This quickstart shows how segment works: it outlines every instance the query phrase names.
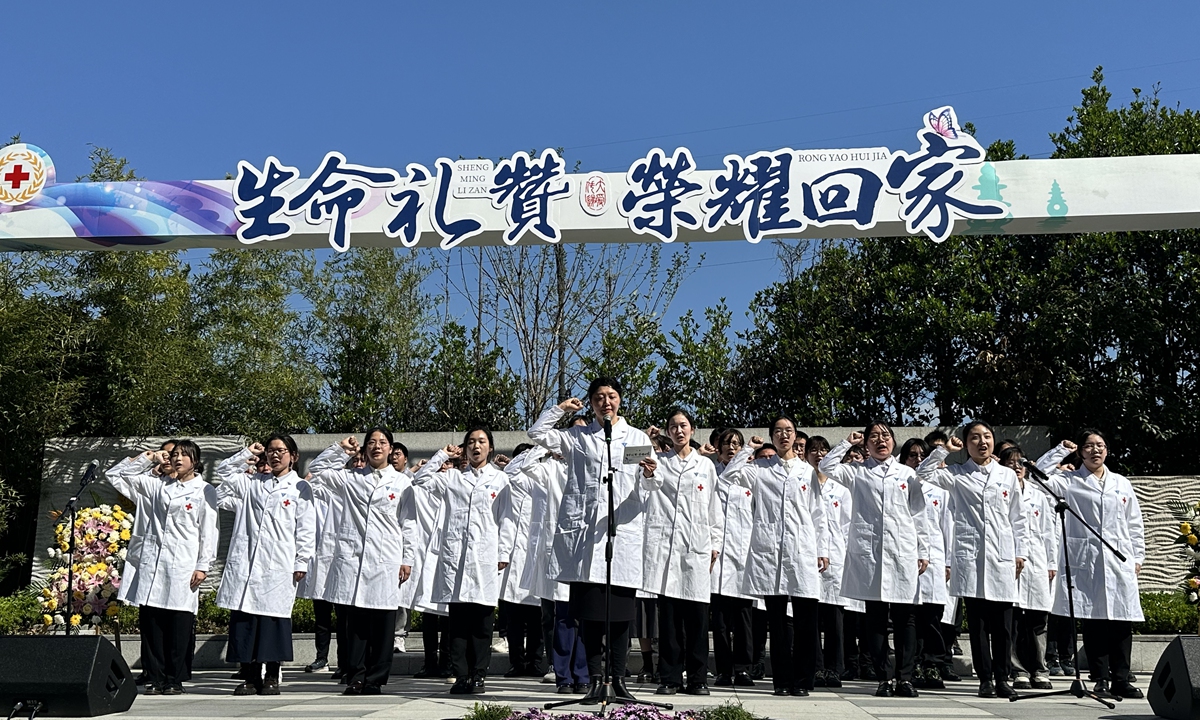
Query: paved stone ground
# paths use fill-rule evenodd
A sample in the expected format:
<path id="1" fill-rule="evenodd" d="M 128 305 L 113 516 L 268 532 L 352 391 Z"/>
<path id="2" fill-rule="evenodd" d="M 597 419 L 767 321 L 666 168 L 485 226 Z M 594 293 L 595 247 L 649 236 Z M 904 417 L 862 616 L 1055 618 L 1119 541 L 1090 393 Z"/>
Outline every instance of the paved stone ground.
<path id="1" fill-rule="evenodd" d="M 178 697 L 140 696 L 128 713 L 116 717 L 134 719 L 207 720 L 248 717 L 276 720 L 320 718 L 333 720 L 367 718 L 418 720 L 448 720 L 461 717 L 476 702 L 503 703 L 521 709 L 565 698 L 554 693 L 553 685 L 540 683 L 535 679 L 488 679 L 488 694 L 463 698 L 448 695 L 449 685 L 441 681 L 394 678 L 379 697 L 341 697 L 341 687 L 331 680 L 328 673 L 310 675 L 285 669 L 281 696 L 273 697 L 234 697 L 230 694 L 237 682 L 230 679 L 228 671 L 198 671 L 186 694 Z M 946 691 L 921 691 L 920 699 L 874 698 L 874 683 L 851 682 L 837 691 L 817 690 L 808 698 L 777 698 L 770 694 L 769 680 L 741 693 L 715 688 L 711 697 L 673 696 L 677 708 L 711 706 L 735 699 L 757 715 L 772 718 L 832 718 L 839 720 L 933 720 L 1007 718 L 1014 720 L 1100 720 L 1114 718 L 1149 720 L 1154 717 L 1146 700 L 1119 702 L 1115 711 L 1093 702 L 1072 697 L 1036 698 L 1013 703 L 998 699 L 981 699 L 974 696 L 977 685 L 971 681 L 952 683 Z M 655 699 L 653 686 L 630 684 L 630 690 L 643 699 Z M 1068 688 L 1069 683 L 1056 682 L 1056 688 Z M 579 706 L 567 710 L 586 710 Z"/>

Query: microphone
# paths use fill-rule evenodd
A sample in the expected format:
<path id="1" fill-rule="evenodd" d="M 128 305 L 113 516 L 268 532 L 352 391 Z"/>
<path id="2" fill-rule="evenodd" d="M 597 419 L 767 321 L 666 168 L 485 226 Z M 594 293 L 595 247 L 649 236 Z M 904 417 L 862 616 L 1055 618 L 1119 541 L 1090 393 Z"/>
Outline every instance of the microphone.
<path id="1" fill-rule="evenodd" d="M 100 462 L 98 459 L 93 459 L 88 466 L 82 480 L 82 484 L 86 485 L 92 480 Z"/>
<path id="2" fill-rule="evenodd" d="M 1021 463 L 1029 473 L 1039 480 L 1045 481 L 1049 479 L 1048 476 L 1033 463 L 1026 458 L 1022 458 Z"/>
<path id="3" fill-rule="evenodd" d="M 612 414 L 604 414 L 602 421 L 606 440 L 610 441 L 612 437 Z"/>

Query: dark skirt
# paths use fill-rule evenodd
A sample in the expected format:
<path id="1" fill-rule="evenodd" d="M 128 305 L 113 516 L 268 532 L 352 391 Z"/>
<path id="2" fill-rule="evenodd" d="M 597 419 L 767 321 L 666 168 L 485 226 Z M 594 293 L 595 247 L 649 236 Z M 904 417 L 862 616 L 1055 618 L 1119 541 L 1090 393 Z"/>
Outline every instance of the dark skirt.
<path id="1" fill-rule="evenodd" d="M 292 619 L 251 614 L 235 610 L 231 612 L 226 661 L 237 663 L 251 663 L 285 662 L 293 660 L 292 629 Z"/>
<path id="2" fill-rule="evenodd" d="M 572 617 L 578 620 L 603 621 L 605 617 L 605 584 L 574 582 L 569 584 L 570 588 L 569 609 Z M 636 589 L 630 588 L 612 585 L 610 616 L 612 621 L 634 621 L 636 614 Z"/>
<path id="3" fill-rule="evenodd" d="M 636 615 L 634 628 L 635 632 L 633 636 L 639 638 L 658 639 L 659 635 L 658 623 L 657 598 L 636 598 Z"/>

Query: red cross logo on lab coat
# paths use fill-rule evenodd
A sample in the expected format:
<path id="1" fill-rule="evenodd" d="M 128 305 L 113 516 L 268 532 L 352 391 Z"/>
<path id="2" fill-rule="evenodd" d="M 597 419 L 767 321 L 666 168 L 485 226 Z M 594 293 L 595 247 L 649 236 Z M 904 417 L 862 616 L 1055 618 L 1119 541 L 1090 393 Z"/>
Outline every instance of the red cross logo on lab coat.
<path id="1" fill-rule="evenodd" d="M 1009 497 L 1008 496 L 1008 494 L 1007 490 L 1006 490 L 1002 492 L 1002 496 L 1005 498 Z"/>
<path id="2" fill-rule="evenodd" d="M 900 486 L 901 491 L 902 490 L 906 490 L 907 489 L 907 485 L 904 483 L 903 482 Z"/>
<path id="3" fill-rule="evenodd" d="M 290 506 L 290 500 L 285 499 L 283 503 L 284 506 Z"/>
<path id="4" fill-rule="evenodd" d="M 390 493 L 392 494 L 389 494 L 389 500 L 395 500 L 395 496 L 394 493 Z"/>
<path id="5" fill-rule="evenodd" d="M 699 492 L 704 490 L 704 486 L 702 484 L 698 485 L 698 487 Z"/>
<path id="6" fill-rule="evenodd" d="M 191 511 L 192 509 L 192 505 L 193 504 L 190 503 L 186 504 L 185 508 L 187 511 Z"/>
<path id="7" fill-rule="evenodd" d="M 745 493 L 747 497 L 750 497 L 751 495 L 751 491 L 747 489 Z"/>

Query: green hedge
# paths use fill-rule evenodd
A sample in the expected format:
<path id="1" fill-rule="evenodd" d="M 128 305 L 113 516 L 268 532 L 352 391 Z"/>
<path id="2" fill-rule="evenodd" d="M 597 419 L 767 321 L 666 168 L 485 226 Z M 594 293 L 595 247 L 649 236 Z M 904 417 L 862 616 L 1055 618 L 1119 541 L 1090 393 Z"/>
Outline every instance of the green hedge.
<path id="1" fill-rule="evenodd" d="M 1138 634 L 1193 634 L 1197 632 L 1199 615 L 1197 606 L 1189 605 L 1180 593 L 1141 593 L 1141 600 L 1145 621 L 1134 625 L 1134 632 Z M 32 590 L 23 590 L 7 597 L 0 597 L 0 635 L 27 634 L 42 627 L 42 613 L 37 596 Z M 230 611 L 217 607 L 214 592 L 201 595 L 197 617 L 197 632 L 201 634 L 224 634 L 228 628 Z M 315 631 L 315 618 L 311 599 L 297 599 L 293 608 L 293 632 L 308 633 Z M 136 607 L 122 606 L 120 614 L 121 631 L 128 634 L 136 633 L 138 625 L 138 611 Z M 419 632 L 421 628 L 421 613 L 413 612 L 411 631 Z M 113 627 L 107 621 L 101 628 L 111 634 Z"/>

